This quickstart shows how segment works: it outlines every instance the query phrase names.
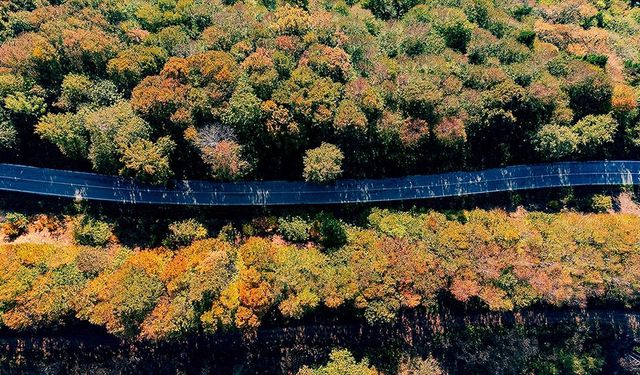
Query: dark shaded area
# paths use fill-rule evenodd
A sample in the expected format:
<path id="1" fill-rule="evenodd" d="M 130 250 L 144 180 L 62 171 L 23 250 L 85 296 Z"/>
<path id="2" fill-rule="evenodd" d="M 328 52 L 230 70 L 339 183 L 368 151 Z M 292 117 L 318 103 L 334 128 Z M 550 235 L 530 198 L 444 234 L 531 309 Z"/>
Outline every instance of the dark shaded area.
<path id="1" fill-rule="evenodd" d="M 418 309 L 404 312 L 394 324 L 372 326 L 344 315 L 319 312 L 300 321 L 288 322 L 268 322 L 254 334 L 222 333 L 206 337 L 191 337 L 173 342 L 160 344 L 123 342 L 97 328 L 82 323 L 57 330 L 26 333 L 0 332 L 0 372 L 64 374 L 73 373 L 143 373 L 164 374 L 187 373 L 291 373 L 303 366 L 324 363 L 332 348 L 347 348 L 358 358 L 367 357 L 378 369 L 394 374 L 400 361 L 410 357 L 425 357 L 432 354 L 452 374 L 515 374 L 533 371 L 537 373 L 551 366 L 564 372 L 570 372 L 583 361 L 594 364 L 595 373 L 617 374 L 626 372 L 620 360 L 633 351 L 639 332 L 636 322 L 640 313 L 622 310 L 530 310 L 519 313 L 455 312 L 443 310 L 436 314 Z"/>

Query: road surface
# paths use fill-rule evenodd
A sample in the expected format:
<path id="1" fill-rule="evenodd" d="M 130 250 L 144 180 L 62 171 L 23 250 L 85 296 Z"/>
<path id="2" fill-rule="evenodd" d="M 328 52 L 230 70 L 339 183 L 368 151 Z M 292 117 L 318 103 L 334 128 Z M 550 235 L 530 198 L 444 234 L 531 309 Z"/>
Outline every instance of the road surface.
<path id="1" fill-rule="evenodd" d="M 396 201 L 447 197 L 554 187 L 640 184 L 640 161 L 592 161 L 514 166 L 470 172 L 461 172 L 382 179 L 342 180 L 326 185 L 301 182 L 267 181 L 223 183 L 207 181 L 174 181 L 167 187 L 141 185 L 129 179 L 90 173 L 40 168 L 0 163 L 0 190 L 79 199 L 147 204 L 233 206 L 300 205 L 354 203 Z"/>

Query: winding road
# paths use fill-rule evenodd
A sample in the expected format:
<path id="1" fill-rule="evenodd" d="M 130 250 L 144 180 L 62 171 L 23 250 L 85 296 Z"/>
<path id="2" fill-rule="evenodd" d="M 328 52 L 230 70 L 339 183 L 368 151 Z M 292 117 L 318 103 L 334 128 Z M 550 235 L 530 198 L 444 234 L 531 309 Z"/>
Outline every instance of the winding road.
<path id="1" fill-rule="evenodd" d="M 141 185 L 129 179 L 90 173 L 50 169 L 0 163 L 0 190 L 70 198 L 128 203 L 182 205 L 243 206 L 337 204 L 394 201 L 436 198 L 543 188 L 598 185 L 631 185 L 640 184 L 640 161 L 591 161 L 513 166 L 472 172 L 460 172 L 381 179 L 342 180 L 326 185 L 302 182 L 266 181 L 222 183 L 190 180 L 174 181 L 167 187 Z"/>

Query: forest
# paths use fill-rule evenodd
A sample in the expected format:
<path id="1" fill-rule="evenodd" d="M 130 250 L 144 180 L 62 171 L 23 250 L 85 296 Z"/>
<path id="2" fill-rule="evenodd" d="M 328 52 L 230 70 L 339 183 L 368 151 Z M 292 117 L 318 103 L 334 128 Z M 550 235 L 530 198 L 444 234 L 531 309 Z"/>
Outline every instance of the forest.
<path id="1" fill-rule="evenodd" d="M 427 200 L 317 206 L 258 207 L 196 207 L 88 202 L 78 189 L 76 200 L 0 192 L 0 373 L 265 373 L 309 375 L 532 374 L 623 374 L 640 353 L 640 208 L 637 188 L 585 186 Z M 396 177 L 560 161 L 640 160 L 640 3 L 633 0 L 8 0 L 0 2 L 0 162 L 119 176 L 151 191 L 159 185 L 176 186 L 176 180 L 251 181 L 287 180 L 329 185 L 340 179 Z"/>
<path id="2" fill-rule="evenodd" d="M 342 177 L 381 177 L 548 161 L 638 157 L 640 141 L 637 106 L 640 14 L 633 1 L 585 0 L 524 2 L 515 0 L 351 0 L 321 1 L 113 0 L 103 1 L 11 0 L 0 4 L 0 156 L 8 161 L 126 176 L 147 183 L 165 184 L 170 178 L 229 179 L 304 179 L 324 183 Z"/>
<path id="3" fill-rule="evenodd" d="M 182 366 L 229 372 L 234 364 L 244 363 L 246 373 L 293 372 L 300 374 L 437 374 L 494 371 L 534 371 L 538 373 L 601 373 L 612 366 L 603 348 L 614 353 L 632 350 L 624 334 L 635 330 L 626 319 L 607 317 L 599 324 L 571 316 L 582 311 L 636 311 L 639 301 L 637 291 L 640 286 L 640 217 L 628 214 L 560 212 L 552 213 L 476 209 L 442 212 L 417 209 L 406 211 L 372 208 L 362 225 L 349 224 L 324 211 L 314 216 L 256 217 L 240 226 L 224 225 L 216 234 L 193 218 L 172 223 L 158 246 L 146 248 L 123 246 L 110 223 L 85 215 L 70 217 L 8 213 L 1 229 L 9 241 L 0 246 L 0 340 L 8 351 L 0 357 L 7 370 L 43 372 L 56 361 L 69 370 L 100 358 L 108 358 L 107 370 L 140 368 L 154 372 Z M 64 350 L 65 331 L 74 334 L 86 324 L 97 338 L 108 336 L 139 347 L 138 351 L 110 346 L 94 348 L 91 340 L 76 354 L 73 345 Z M 19 355 L 27 346 L 16 346 L 9 337 L 44 337 L 61 334 L 36 346 L 30 356 Z M 206 340 L 237 336 L 250 354 L 236 354 L 238 346 L 213 346 Z M 538 323 L 553 318 L 554 311 L 569 318 L 558 329 Z M 457 314 L 463 316 L 487 315 L 477 323 L 446 323 Z M 296 360 L 266 349 L 272 346 L 302 353 Z M 308 338 L 295 347 L 287 337 L 287 328 Z M 524 314 L 519 326 L 504 326 L 508 314 Z M 276 364 L 264 363 L 251 355 L 259 353 Z M 526 318 L 527 311 L 540 311 L 542 318 Z M 335 336 L 344 338 L 337 347 Z"/>
<path id="4" fill-rule="evenodd" d="M 478 308 L 493 311 L 511 311 L 534 306 L 585 307 L 592 303 L 637 308 L 640 277 L 640 217 L 625 214 L 531 213 L 513 216 L 501 211 L 472 210 L 450 217 L 437 212 L 411 213 L 375 209 L 369 216 L 366 228 L 347 225 L 334 218 L 321 217 L 312 222 L 298 216 L 274 222 L 262 219 L 245 225 L 243 234 L 226 227 L 215 237 L 208 237 L 206 229 L 193 220 L 174 223 L 162 247 L 132 250 L 117 244 L 110 234 L 104 246 L 81 245 L 99 240 L 100 225 L 81 222 L 75 232 L 75 244 L 16 242 L 2 245 L 0 260 L 0 324 L 16 330 L 55 326 L 77 318 L 103 327 L 116 336 L 150 340 L 169 340 L 195 334 L 232 330 L 250 331 L 260 326 L 266 314 L 295 319 L 320 308 L 352 310 L 372 324 L 393 322 L 402 309 L 435 308 L 444 297 Z M 52 229 L 56 222 L 41 216 L 32 228 Z"/>

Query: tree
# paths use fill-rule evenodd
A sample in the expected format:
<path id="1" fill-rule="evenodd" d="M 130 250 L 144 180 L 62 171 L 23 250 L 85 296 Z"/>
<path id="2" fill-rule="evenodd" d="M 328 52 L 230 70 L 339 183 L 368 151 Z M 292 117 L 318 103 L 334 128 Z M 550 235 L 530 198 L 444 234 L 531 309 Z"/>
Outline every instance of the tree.
<path id="1" fill-rule="evenodd" d="M 360 362 L 356 361 L 352 354 L 347 350 L 334 350 L 330 353 L 328 363 L 324 366 L 314 369 L 304 366 L 298 373 L 298 375 L 340 375 L 344 374 L 355 375 L 375 375 L 380 373 L 375 368 L 370 366 L 367 359 L 364 359 Z"/>
<path id="2" fill-rule="evenodd" d="M 90 101 L 90 93 L 93 86 L 93 82 L 88 76 L 77 74 L 67 74 L 62 81 L 60 98 L 56 104 L 59 107 L 65 110 L 76 110 L 81 105 Z"/>
<path id="3" fill-rule="evenodd" d="M 320 183 L 324 183 L 332 181 L 338 178 L 342 173 L 342 164 L 344 157 L 340 149 L 334 145 L 323 142 L 320 146 L 314 149 L 307 150 L 304 157 L 304 167 L 303 176 L 306 181 Z"/>
<path id="4" fill-rule="evenodd" d="M 343 245 L 347 242 L 347 234 L 344 223 L 341 220 L 337 219 L 331 214 L 322 212 L 315 218 L 314 228 L 318 235 L 318 239 L 319 243 L 328 248 L 337 248 Z"/>
<path id="5" fill-rule="evenodd" d="M 522 142 L 531 132 L 536 130 L 539 125 L 532 106 L 530 97 L 525 89 L 512 81 L 506 81 L 496 85 L 491 89 L 481 93 L 478 106 L 471 109 L 472 116 L 467 127 L 468 138 L 472 148 L 472 155 L 478 159 L 491 164 L 504 163 L 514 158 L 526 156 L 526 145 Z M 491 153 L 486 153 L 486 149 L 489 145 L 499 151 Z"/>
<path id="6" fill-rule="evenodd" d="M 249 171 L 251 166 L 243 157 L 242 152 L 242 146 L 231 140 L 224 140 L 217 143 L 213 146 L 206 146 L 202 148 L 202 157 L 204 161 L 210 168 L 212 176 L 217 179 L 224 180 L 236 180 L 246 175 Z"/>
<path id="7" fill-rule="evenodd" d="M 278 219 L 278 232 L 286 239 L 293 242 L 304 242 L 309 240 L 312 226 L 308 221 L 301 217 L 295 216 L 297 217 L 283 218 Z"/>
<path id="8" fill-rule="evenodd" d="M 3 296 L 0 302 L 0 311 L 3 325 L 16 330 L 40 327 L 53 327 L 72 316 L 76 299 L 85 285 L 87 280 L 75 264 L 76 259 L 80 249 L 74 246 L 64 246 L 48 244 L 35 244 L 25 243 L 3 248 L 3 258 L 10 259 L 8 263 L 3 263 L 3 269 L 8 272 L 3 274 Z M 34 256 L 25 256 L 27 253 Z"/>
<path id="9" fill-rule="evenodd" d="M 182 27 L 183 26 L 169 26 L 160 30 L 156 33 L 151 35 L 148 40 L 148 43 L 156 45 L 164 49 L 170 55 L 184 55 L 189 53 L 189 44 L 191 40 L 188 35 Z"/>
<path id="10" fill-rule="evenodd" d="M 77 315 L 97 324 L 105 325 L 112 333 L 126 337 L 133 337 L 139 333 L 141 324 L 154 308 L 160 299 L 164 291 L 164 285 L 160 277 L 168 260 L 163 254 L 150 251 L 143 251 L 135 253 L 130 253 L 117 269 L 103 273 L 91 281 L 83 291 L 82 304 Z"/>
<path id="11" fill-rule="evenodd" d="M 612 97 L 612 110 L 616 113 L 626 114 L 634 110 L 638 107 L 638 99 L 636 94 L 633 88 L 627 85 L 621 84 L 617 84 L 613 86 Z"/>
<path id="12" fill-rule="evenodd" d="M 103 221 L 92 218 L 86 215 L 82 215 L 75 220 L 73 228 L 73 232 L 74 242 L 79 245 L 96 246 L 105 246 L 114 239 L 113 230 L 113 225 Z"/>
<path id="13" fill-rule="evenodd" d="M 25 76 L 34 79 L 44 82 L 49 81 L 60 73 L 60 57 L 56 49 L 46 37 L 38 33 L 32 32 L 27 32 L 19 35 L 4 42 L 0 47 L 0 66 L 8 68 Z"/>
<path id="14" fill-rule="evenodd" d="M 36 126 L 35 131 L 40 137 L 51 142 L 57 146 L 62 154 L 70 158 L 75 158 L 79 159 L 86 158 L 89 144 L 89 136 L 85 124 L 83 115 L 70 113 L 54 114 L 49 113 L 42 117 Z"/>
<path id="15" fill-rule="evenodd" d="M 437 122 L 437 105 L 443 100 L 443 94 L 441 90 L 437 85 L 437 78 L 421 74 L 407 74 L 398 77 L 397 95 L 399 106 L 405 114 L 405 115 L 433 122 Z"/>
<path id="16" fill-rule="evenodd" d="M 117 36 L 99 29 L 100 28 L 93 28 L 89 29 L 67 29 L 62 31 L 62 49 L 64 56 L 64 63 L 68 64 L 67 68 L 72 68 L 76 71 L 83 71 L 94 74 L 101 74 L 105 69 L 108 61 L 116 56 L 117 51 L 121 49 L 121 43 Z"/>
<path id="17" fill-rule="evenodd" d="M 104 106 L 111 106 L 123 99 L 122 95 L 113 82 L 106 80 L 101 80 L 95 81 L 86 75 L 76 74 L 67 74 L 62 81 L 61 92 L 58 100 L 55 105 L 67 111 L 75 111 L 82 107 L 87 105 L 99 107 Z"/>
<path id="18" fill-rule="evenodd" d="M 333 48 L 328 46 L 320 45 L 312 45 L 305 53 L 301 60 L 322 77 L 327 77 L 336 82 L 346 82 L 352 77 L 353 73 L 350 56 L 341 48 L 337 47 Z"/>
<path id="19" fill-rule="evenodd" d="M 429 356 L 423 359 L 419 357 L 415 357 L 405 358 L 401 364 L 398 370 L 398 375 L 447 375 L 440 364 L 433 356 L 429 355 Z"/>
<path id="20" fill-rule="evenodd" d="M 346 99 L 340 102 L 334 120 L 334 128 L 339 132 L 344 132 L 353 131 L 365 133 L 368 123 L 367 118 L 354 101 Z"/>
<path id="21" fill-rule="evenodd" d="M 613 86 L 609 77 L 600 69 L 585 63 L 585 65 L 580 66 L 574 76 L 569 80 L 567 90 L 570 100 L 570 104 L 577 118 L 592 114 L 597 115 L 605 114 L 610 111 L 613 92 Z"/>
<path id="22" fill-rule="evenodd" d="M 247 73 L 248 79 L 258 97 L 264 100 L 270 98 L 272 92 L 276 86 L 279 78 L 279 74 L 277 70 L 270 51 L 263 48 L 258 48 L 242 62 L 241 66 Z"/>
<path id="23" fill-rule="evenodd" d="M 102 107 L 92 110 L 83 113 L 86 128 L 89 134 L 90 143 L 88 157 L 96 171 L 103 173 L 116 174 L 123 168 L 122 158 L 125 150 L 138 140 L 149 140 L 151 129 L 148 123 L 136 115 L 128 102 L 122 102 L 109 107 Z M 144 149 L 147 144 L 138 144 L 139 148 Z M 135 160 L 134 154 L 131 160 Z"/>
<path id="24" fill-rule="evenodd" d="M 573 156 L 574 156 L 578 148 L 579 139 L 578 136 L 571 127 L 562 126 L 553 124 L 549 124 L 542 127 L 537 133 L 534 140 L 536 150 L 540 156 L 542 158 L 546 160 L 559 160 Z"/>
<path id="25" fill-rule="evenodd" d="M 578 148 L 581 154 L 587 156 L 593 156 L 606 155 L 608 147 L 612 145 L 614 141 L 614 137 L 618 127 L 618 122 L 609 114 L 604 115 L 588 115 L 578 121 L 573 127 L 573 131 L 576 133 L 578 141 Z"/>
<path id="26" fill-rule="evenodd" d="M 228 106 L 222 117 L 223 123 L 235 129 L 238 133 L 249 134 L 254 134 L 260 124 L 261 110 L 261 101 L 254 93 L 252 88 L 244 80 L 239 83 L 228 102 Z"/>
<path id="27" fill-rule="evenodd" d="M 400 1 L 378 0 L 365 0 L 362 5 L 365 9 L 369 9 L 373 14 L 382 19 L 400 18 L 417 4 L 420 4 L 421 0 L 404 0 Z"/>
<path id="28" fill-rule="evenodd" d="M 340 100 L 340 91 L 343 86 L 339 83 L 333 82 L 331 79 L 319 77 L 313 70 L 306 66 L 301 66 L 293 71 L 290 78 L 282 83 L 274 92 L 272 97 L 274 102 L 288 107 L 296 120 L 301 124 L 306 124 L 315 126 L 320 128 L 331 124 L 334 116 L 335 104 Z"/>
<path id="29" fill-rule="evenodd" d="M 186 220 L 173 222 L 169 226 L 169 231 L 170 233 L 163 242 L 164 245 L 173 248 L 175 248 L 189 245 L 196 240 L 201 240 L 206 238 L 208 233 L 206 227 L 194 219 L 190 219 Z"/>
<path id="30" fill-rule="evenodd" d="M 5 236 L 11 239 L 23 234 L 27 231 L 29 222 L 27 217 L 23 214 L 15 212 L 10 212 L 6 214 L 2 223 L 2 231 Z"/>
<path id="31" fill-rule="evenodd" d="M 613 209 L 613 204 L 611 196 L 600 194 L 594 194 L 591 198 L 591 209 L 595 212 L 601 213 L 609 211 Z"/>
<path id="32" fill-rule="evenodd" d="M 47 105 L 44 99 L 40 96 L 20 91 L 7 95 L 4 99 L 4 108 L 13 114 L 31 117 L 36 117 L 45 113 Z"/>
<path id="33" fill-rule="evenodd" d="M 433 19 L 435 23 L 435 27 L 438 32 L 444 39 L 447 46 L 448 47 L 463 53 L 466 53 L 467 43 L 470 41 L 474 25 L 470 23 L 462 10 L 453 8 L 438 8 L 433 10 Z"/>
<path id="34" fill-rule="evenodd" d="M 317 247 L 308 245 L 302 250 L 294 246 L 284 246 L 279 248 L 275 258 L 275 271 L 273 277 L 274 290 L 278 291 L 278 308 L 283 316 L 287 317 L 300 318 L 306 313 L 312 311 L 319 306 L 322 300 L 324 286 L 327 282 L 326 265 L 329 260 Z"/>
<path id="35" fill-rule="evenodd" d="M 144 139 L 137 140 L 125 147 L 122 157 L 123 168 L 120 170 L 120 174 L 133 177 L 140 182 L 154 184 L 165 184 L 173 174 L 169 162 L 169 158 L 175 147 L 175 143 L 168 136 L 159 138 L 155 143 Z"/>
<path id="36" fill-rule="evenodd" d="M 187 95 L 189 87 L 180 83 L 177 79 L 161 76 L 149 76 L 144 79 L 132 90 L 131 105 L 136 112 L 151 122 L 159 123 L 166 122 L 180 109 L 185 109 L 187 101 Z"/>
<path id="37" fill-rule="evenodd" d="M 151 74 L 158 73 L 167 58 L 166 53 L 162 48 L 149 46 L 135 45 L 118 53 L 117 56 L 109 61 L 107 67 L 107 71 L 115 83 L 120 87 L 126 89 L 131 89 L 146 76 Z"/>
<path id="38" fill-rule="evenodd" d="M 235 253 L 229 244 L 219 239 L 207 239 L 195 241 L 185 248 L 176 251 L 163 272 L 162 279 L 166 286 L 166 292 L 160 299 L 153 310 L 145 319 L 141 327 L 140 337 L 157 341 L 184 337 L 185 333 L 198 333 L 203 326 L 208 332 L 212 332 L 218 327 L 216 319 L 222 315 L 228 318 L 231 313 L 221 301 L 222 293 L 229 288 L 237 273 Z M 225 320 L 226 327 L 230 326 L 232 322 Z"/>
<path id="39" fill-rule="evenodd" d="M 16 130 L 14 125 L 0 112 L 0 150 L 4 150 L 12 148 L 16 144 L 18 136 L 17 130 Z"/>

